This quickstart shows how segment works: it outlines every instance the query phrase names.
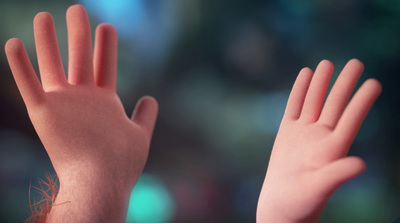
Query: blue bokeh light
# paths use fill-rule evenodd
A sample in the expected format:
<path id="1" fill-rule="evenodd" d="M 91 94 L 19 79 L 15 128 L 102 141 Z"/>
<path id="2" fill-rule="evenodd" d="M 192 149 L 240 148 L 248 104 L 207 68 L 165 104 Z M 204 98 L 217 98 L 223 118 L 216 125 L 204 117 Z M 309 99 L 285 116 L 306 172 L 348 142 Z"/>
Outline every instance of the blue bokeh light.
<path id="1" fill-rule="evenodd" d="M 130 204 L 128 210 L 128 216 L 126 222 L 145 223 L 165 223 L 170 222 L 174 214 L 175 208 L 174 203 L 170 194 L 166 188 L 163 184 L 160 179 L 152 175 L 143 173 L 145 174 L 142 174 L 131 195 Z"/>
<path id="2" fill-rule="evenodd" d="M 96 15 L 101 21 L 113 24 L 116 28 L 120 36 L 131 36 L 138 27 L 143 19 L 144 13 L 144 8 L 142 0 L 136 0 L 132 1 L 128 0 L 117 0 L 113 1 L 101 0 L 96 1 L 92 0 L 81 0 L 82 4 L 86 7 L 88 11 Z"/>

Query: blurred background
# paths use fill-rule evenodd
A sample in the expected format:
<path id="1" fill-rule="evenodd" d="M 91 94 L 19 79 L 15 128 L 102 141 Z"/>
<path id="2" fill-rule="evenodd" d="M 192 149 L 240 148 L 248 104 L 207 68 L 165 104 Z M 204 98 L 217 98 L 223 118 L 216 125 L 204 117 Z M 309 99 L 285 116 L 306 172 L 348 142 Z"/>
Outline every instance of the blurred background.
<path id="1" fill-rule="evenodd" d="M 272 145 L 282 117 L 289 91 L 300 69 L 306 66 L 314 69 L 320 60 L 329 58 L 335 65 L 334 80 L 349 59 L 358 58 L 365 63 L 365 71 L 360 83 L 371 77 L 381 80 L 384 90 L 365 121 L 350 151 L 351 155 L 361 156 L 369 167 L 364 174 L 342 186 L 332 197 L 323 212 L 321 222 L 329 223 L 334 222 L 348 223 L 391 222 L 400 216 L 400 117 L 398 113 L 400 94 L 399 80 L 400 60 L 400 0 L 328 0 L 324 1 L 302 0 L 235 0 L 225 1 L 203 0 L 116 0 L 112 1 L 100 0 L 62 1 L 40 0 L 32 1 L 14 0 L 0 2 L 0 41 L 3 46 L 8 38 L 17 37 L 24 42 L 36 70 L 37 68 L 32 23 L 35 14 L 46 10 L 53 15 L 62 57 L 67 68 L 67 34 L 65 22 L 65 12 L 69 5 L 80 3 L 88 10 L 93 32 L 98 23 L 109 22 L 117 28 L 119 36 L 118 92 L 126 108 L 127 114 L 131 113 L 138 98 L 146 94 L 155 96 L 160 104 L 160 111 L 147 163 L 143 175 L 133 192 L 127 221 L 153 223 L 254 222 L 258 195 L 262 185 Z M 0 53 L 0 222 L 21 222 L 29 216 L 29 184 L 36 185 L 39 179 L 44 179 L 46 172 L 55 174 L 50 162 L 31 124 L 7 63 L 4 53 Z"/>

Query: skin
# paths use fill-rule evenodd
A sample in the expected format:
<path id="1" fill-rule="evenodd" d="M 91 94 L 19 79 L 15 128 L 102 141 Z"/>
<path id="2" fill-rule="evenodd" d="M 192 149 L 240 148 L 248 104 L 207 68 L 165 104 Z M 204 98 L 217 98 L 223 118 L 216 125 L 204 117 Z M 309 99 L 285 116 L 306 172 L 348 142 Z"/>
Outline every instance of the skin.
<path id="1" fill-rule="evenodd" d="M 358 59 L 352 59 L 345 66 L 335 83 L 325 103 L 324 99 L 333 70 L 333 64 L 326 60 L 320 62 L 314 74 L 309 68 L 304 68 L 299 74 L 290 94 L 284 116 L 273 147 L 265 179 L 259 199 L 257 211 L 257 223 L 271 222 L 282 223 L 309 223 L 318 222 L 322 210 L 329 198 L 337 188 L 345 182 L 361 174 L 366 168 L 364 161 L 358 157 L 347 157 L 348 151 L 362 123 L 370 109 L 382 90 L 380 83 L 373 79 L 366 80 L 348 103 L 357 82 L 363 71 L 363 65 Z"/>
<path id="2" fill-rule="evenodd" d="M 140 175 L 147 159 L 149 147 L 158 110 L 158 104 L 154 98 L 146 96 L 139 100 L 131 118 L 127 116 L 116 92 L 117 50 L 117 32 L 111 24 L 100 24 L 96 29 L 94 53 L 93 53 L 88 16 L 84 8 L 78 4 L 69 8 L 66 15 L 68 32 L 69 60 L 67 80 L 63 67 L 56 38 L 53 20 L 50 14 L 44 12 L 37 14 L 34 20 L 34 32 L 41 82 L 37 77 L 22 43 L 19 39 L 10 39 L 5 46 L 6 55 L 15 80 L 26 106 L 30 119 L 48 154 L 60 181 L 60 190 L 46 222 L 125 222 L 130 194 Z"/>
<path id="3" fill-rule="evenodd" d="M 83 6 L 75 5 L 68 8 L 67 17 L 69 54 L 68 80 L 65 75 L 54 30 L 54 23 L 49 13 L 39 13 L 34 20 L 34 31 L 41 81 L 37 77 L 21 41 L 17 39 L 10 39 L 5 46 L 6 54 L 18 88 L 26 105 L 29 116 L 51 160 L 60 181 L 60 190 L 46 222 L 125 222 L 130 193 L 139 178 L 147 159 L 150 142 L 158 110 L 158 105 L 154 98 L 147 96 L 140 99 L 131 118 L 127 117 L 122 104 L 115 91 L 117 63 L 117 36 L 115 28 L 108 24 L 101 24 L 96 28 L 94 54 L 92 50 L 91 36 L 87 14 Z M 291 223 L 296 222 L 318 222 L 321 211 L 331 195 L 340 185 L 365 171 L 365 164 L 359 157 L 347 157 L 348 150 L 365 117 L 381 91 L 380 83 L 373 79 L 367 80 L 348 103 L 354 88 L 363 70 L 363 64 L 354 58 L 344 68 L 323 106 L 325 95 L 334 66 L 328 61 L 321 61 L 314 74 L 309 68 L 304 68 L 300 73 L 293 87 L 272 152 L 266 176 L 259 200 L 257 212 L 257 222 Z"/>

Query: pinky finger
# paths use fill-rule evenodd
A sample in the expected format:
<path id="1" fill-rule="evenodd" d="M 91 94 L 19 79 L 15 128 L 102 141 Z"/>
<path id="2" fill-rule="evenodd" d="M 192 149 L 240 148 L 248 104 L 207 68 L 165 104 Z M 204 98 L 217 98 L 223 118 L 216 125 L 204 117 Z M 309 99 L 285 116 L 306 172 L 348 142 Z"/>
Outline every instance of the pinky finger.
<path id="1" fill-rule="evenodd" d="M 34 70 L 27 54 L 25 48 L 23 44 L 19 39 L 15 38 L 8 40 L 5 46 L 5 50 L 8 61 L 15 80 L 22 97 L 25 103 L 28 108 L 33 105 L 38 104 L 42 99 L 44 95 L 44 91 L 40 82 Z"/>
<path id="2" fill-rule="evenodd" d="M 346 108 L 342 116 L 339 121 L 335 131 L 341 138 L 345 139 L 345 143 L 350 145 L 354 139 L 359 129 L 372 106 L 382 91 L 382 86 L 376 79 L 370 79 L 364 82 L 364 83 L 355 94 Z"/>

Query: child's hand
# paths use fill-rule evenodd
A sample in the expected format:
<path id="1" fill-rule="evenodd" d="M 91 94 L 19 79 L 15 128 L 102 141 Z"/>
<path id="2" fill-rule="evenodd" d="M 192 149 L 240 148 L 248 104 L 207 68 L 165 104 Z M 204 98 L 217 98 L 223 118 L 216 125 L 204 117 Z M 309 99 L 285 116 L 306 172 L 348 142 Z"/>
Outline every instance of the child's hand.
<path id="1" fill-rule="evenodd" d="M 32 122 L 51 160 L 60 181 L 60 190 L 55 204 L 69 201 L 70 203 L 53 207 L 49 220 L 56 221 L 62 214 L 62 210 L 68 209 L 62 219 L 69 222 L 81 222 L 86 220 L 112 222 L 124 221 L 130 192 L 140 176 L 147 159 L 149 146 L 158 110 L 157 102 L 151 97 L 141 98 L 130 120 L 126 114 L 115 89 L 117 64 L 117 36 L 115 28 L 108 24 L 102 24 L 97 27 L 94 53 L 93 55 L 91 37 L 87 14 L 82 6 L 76 5 L 69 8 L 67 12 L 67 19 L 69 50 L 68 80 L 66 79 L 59 52 L 52 17 L 47 13 L 39 13 L 34 20 L 34 32 L 41 79 L 41 84 L 34 71 L 21 41 L 17 39 L 10 39 L 6 45 L 6 54 L 17 85 L 25 103 Z M 82 211 L 81 215 L 72 211 L 74 210 Z"/>
<path id="2" fill-rule="evenodd" d="M 371 79 L 367 80 L 360 88 L 349 102 L 352 92 L 363 70 L 363 65 L 359 60 L 353 59 L 346 65 L 333 87 L 323 108 L 322 107 L 330 78 L 333 71 L 333 65 L 328 61 L 324 60 L 318 66 L 314 75 L 310 69 L 306 68 L 301 71 L 294 85 L 288 101 L 287 106 L 272 152 L 264 183 L 259 200 L 257 214 L 257 222 L 287 223 L 292 222 L 318 222 L 319 216 L 323 208 L 330 196 L 340 185 L 362 173 L 365 169 L 365 164 L 359 157 L 347 157 L 348 150 L 369 110 L 381 92 L 381 86 L 378 81 Z"/>

